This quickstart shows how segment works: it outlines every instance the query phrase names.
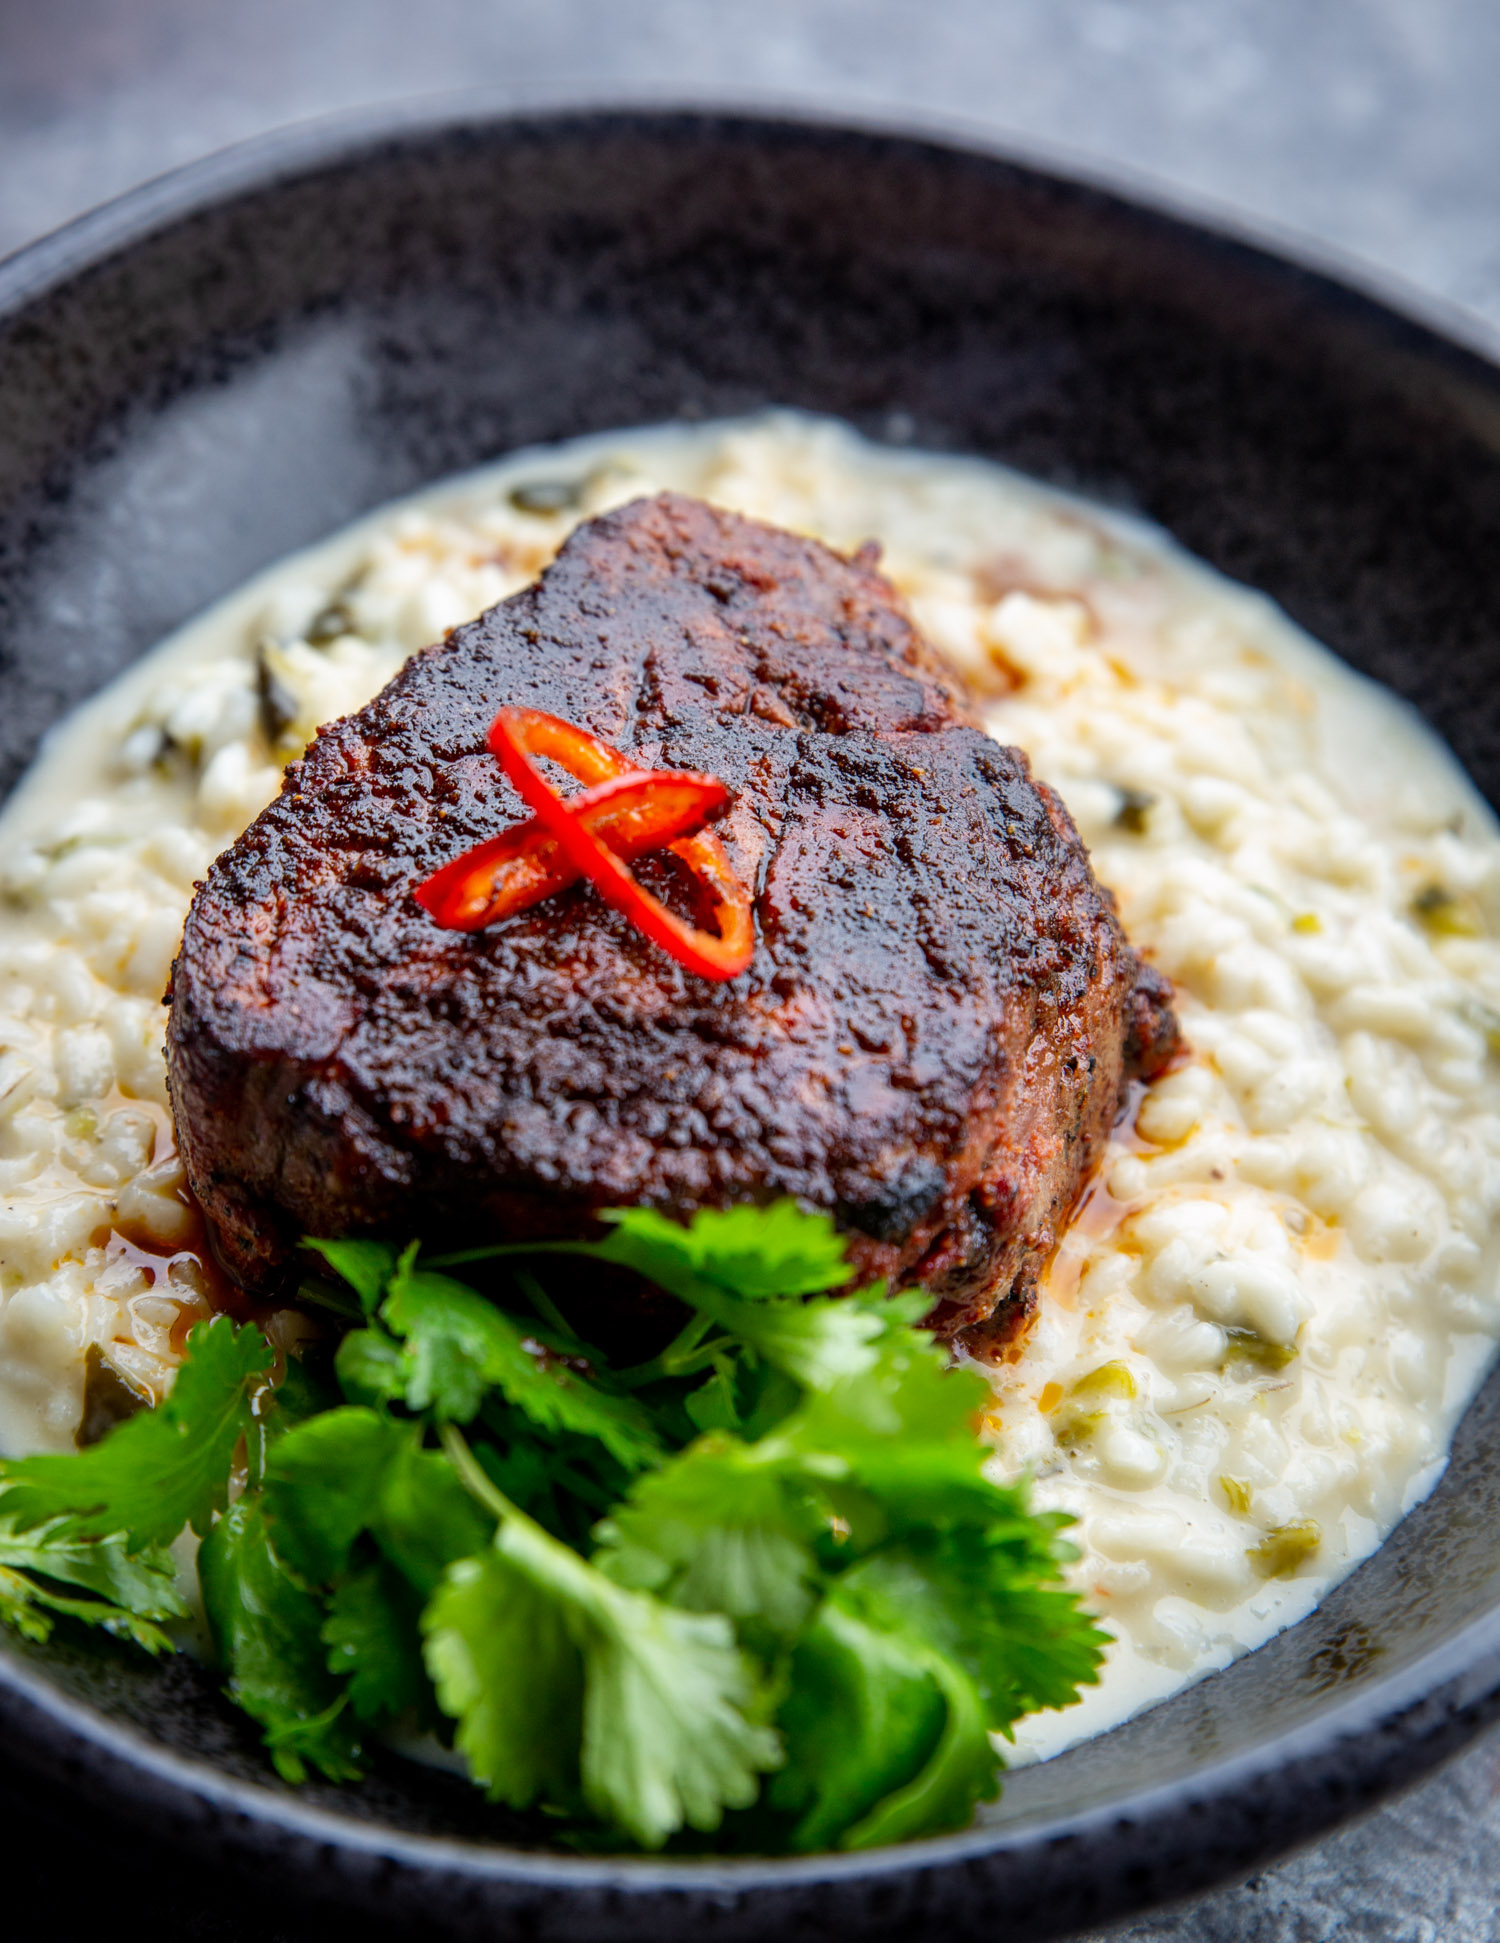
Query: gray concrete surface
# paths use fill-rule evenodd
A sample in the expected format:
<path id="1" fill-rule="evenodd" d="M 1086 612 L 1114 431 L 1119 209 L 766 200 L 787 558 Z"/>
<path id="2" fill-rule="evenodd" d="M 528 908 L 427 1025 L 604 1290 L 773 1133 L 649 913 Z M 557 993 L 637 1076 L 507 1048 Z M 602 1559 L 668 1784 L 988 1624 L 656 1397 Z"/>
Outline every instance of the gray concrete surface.
<path id="1" fill-rule="evenodd" d="M 1456 300 L 1500 318 L 1500 101 L 1500 7 L 1491 0 L 416 0 L 0 0 L 0 253 L 150 174 L 280 122 L 405 93 L 481 84 L 529 95 L 623 84 L 766 90 L 861 105 L 900 105 L 954 114 L 1073 150 L 1088 161 L 1144 171 L 1171 185 L 1335 243 Z"/>
<path id="2" fill-rule="evenodd" d="M 0 0 L 0 254 L 155 173 L 287 121 L 417 92 L 485 85 L 525 101 L 603 95 L 621 85 L 680 93 L 757 91 L 820 103 L 948 115 L 1160 184 L 1171 194 L 1299 233 L 1500 324 L 1500 0 Z M 1500 1741 L 1490 1740 L 1403 1800 L 1251 1881 L 1121 1932 L 1134 1943 L 1483 1943 L 1500 1935 Z M 183 1933 L 234 1936 L 205 1910 Z"/>

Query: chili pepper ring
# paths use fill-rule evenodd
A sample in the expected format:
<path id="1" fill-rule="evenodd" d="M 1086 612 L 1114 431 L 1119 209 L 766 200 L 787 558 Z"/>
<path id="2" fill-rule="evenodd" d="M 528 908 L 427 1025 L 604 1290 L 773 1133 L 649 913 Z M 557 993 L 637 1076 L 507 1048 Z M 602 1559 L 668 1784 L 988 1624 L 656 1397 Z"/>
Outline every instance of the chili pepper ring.
<path id="1" fill-rule="evenodd" d="M 691 772 L 639 770 L 627 755 L 576 725 L 540 710 L 502 708 L 490 727 L 489 746 L 534 814 L 441 867 L 414 889 L 416 899 L 443 928 L 474 931 L 514 915 L 586 876 L 640 931 L 692 973 L 724 981 L 747 969 L 754 952 L 752 903 L 719 838 L 703 826 L 729 806 L 730 792 L 719 779 Z M 705 890 L 712 902 L 718 935 L 680 919 L 640 884 L 628 867 L 628 859 L 667 847 Z M 533 755 L 552 759 L 587 786 L 573 798 L 562 799 L 535 766 Z"/>
<path id="2" fill-rule="evenodd" d="M 707 849 L 694 849 L 703 839 L 690 838 L 674 850 L 703 880 L 714 898 L 718 935 L 680 919 L 640 884 L 631 871 L 572 811 L 536 768 L 531 752 L 563 760 L 576 749 L 583 732 L 544 711 L 508 708 L 499 710 L 490 728 L 489 745 L 525 802 L 552 832 L 565 856 L 646 936 L 691 972 L 708 979 L 729 980 L 749 968 L 754 946 L 750 898 L 717 840 Z"/>
<path id="3" fill-rule="evenodd" d="M 535 816 L 462 853 L 415 888 L 414 897 L 444 929 L 478 930 L 512 916 L 577 881 L 581 872 L 563 856 L 553 833 Z M 569 799 L 568 811 L 603 838 L 617 855 L 630 859 L 691 835 L 728 803 L 728 792 L 717 779 L 680 772 L 650 772 L 630 769 Z"/>

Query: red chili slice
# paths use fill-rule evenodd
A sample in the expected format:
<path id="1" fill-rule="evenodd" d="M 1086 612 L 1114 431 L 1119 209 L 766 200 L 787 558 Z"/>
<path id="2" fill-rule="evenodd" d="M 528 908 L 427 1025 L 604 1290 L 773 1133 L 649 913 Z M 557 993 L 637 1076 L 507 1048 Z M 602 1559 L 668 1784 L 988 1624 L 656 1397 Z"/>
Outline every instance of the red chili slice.
<path id="1" fill-rule="evenodd" d="M 582 873 L 561 852 L 556 836 L 535 816 L 468 850 L 416 887 L 414 896 L 440 926 L 472 932 L 512 916 L 575 882 Z M 728 805 L 729 792 L 718 779 L 686 772 L 647 772 L 629 769 L 567 800 L 567 813 L 605 842 L 618 857 L 631 858 L 689 837 Z"/>
<path id="2" fill-rule="evenodd" d="M 512 717 L 526 724 L 526 747 L 535 755 L 552 760 L 585 785 L 597 784 L 639 769 L 637 765 L 621 751 L 590 732 L 545 711 L 530 709 L 501 709 L 489 733 L 489 747 L 504 763 L 505 757 L 495 740 L 501 717 Z"/>
<path id="3" fill-rule="evenodd" d="M 677 951 L 672 951 L 682 964 L 702 976 L 730 979 L 749 967 L 754 955 L 753 903 L 749 892 L 736 873 L 720 837 L 710 829 L 670 844 L 671 852 L 681 860 L 709 894 L 719 937 L 695 928 L 699 964 L 691 963 Z M 732 969 L 702 970 L 699 966 L 705 962 Z"/>
<path id="4" fill-rule="evenodd" d="M 414 896 L 442 927 L 472 932 L 519 912 L 586 875 L 638 928 L 688 969 L 707 979 L 731 979 L 749 966 L 755 949 L 751 894 L 737 876 L 720 839 L 702 826 L 727 808 L 730 793 L 719 779 L 690 772 L 639 771 L 624 753 L 564 719 L 537 710 L 501 709 L 490 729 L 489 744 L 536 815 L 462 854 L 416 887 Z M 621 860 L 668 847 L 706 892 L 718 934 L 682 921 L 640 885 Z M 529 757 L 546 756 L 590 786 L 567 801 L 556 795 Z"/>
<path id="5" fill-rule="evenodd" d="M 729 980 L 747 969 L 753 956 L 754 936 L 750 893 L 736 875 L 719 839 L 705 832 L 673 842 L 671 848 L 707 891 L 714 909 L 717 934 L 685 922 L 647 891 L 606 842 L 575 813 L 575 804 L 561 799 L 533 763 L 532 755 L 551 758 L 584 780 L 593 780 L 606 763 L 627 761 L 619 752 L 559 718 L 538 710 L 502 708 L 492 723 L 488 742 L 521 796 L 555 840 L 560 854 L 638 929 L 692 973 L 708 979 Z"/>

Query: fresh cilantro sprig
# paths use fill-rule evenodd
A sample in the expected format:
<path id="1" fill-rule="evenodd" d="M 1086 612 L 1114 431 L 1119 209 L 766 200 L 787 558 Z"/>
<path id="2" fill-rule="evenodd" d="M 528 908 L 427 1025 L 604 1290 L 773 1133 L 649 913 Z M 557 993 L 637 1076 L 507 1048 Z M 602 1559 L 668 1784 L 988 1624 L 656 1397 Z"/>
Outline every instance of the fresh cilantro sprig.
<path id="1" fill-rule="evenodd" d="M 0 1619 L 37 1644 L 46 1641 L 58 1616 L 91 1624 L 158 1654 L 172 1645 L 162 1627 L 188 1614 L 166 1546 L 187 1527 L 204 1534 L 227 1501 L 234 1454 L 254 1428 L 253 1399 L 273 1358 L 262 1332 L 221 1317 L 193 1328 L 186 1360 L 164 1405 L 118 1426 L 106 1442 L 83 1451 L 0 1462 Z"/>
<path id="2" fill-rule="evenodd" d="M 100 1539 L 119 1534 L 129 1552 L 169 1544 L 185 1527 L 206 1535 L 214 1512 L 224 1509 L 235 1451 L 252 1428 L 252 1384 L 272 1367 L 272 1352 L 260 1329 L 221 1317 L 195 1326 L 188 1338 L 186 1359 L 164 1404 L 120 1424 L 106 1441 L 76 1453 L 40 1455 L 0 1465 L 0 1514 L 20 1531 L 52 1522 L 70 1537 Z"/>
<path id="3" fill-rule="evenodd" d="M 200 1324 L 168 1400 L 81 1454 L 0 1464 L 0 1617 L 41 1638 L 57 1614 L 101 1624 L 156 1651 L 183 1608 L 163 1546 L 186 1525 L 199 1532 L 203 1600 L 230 1696 L 258 1722 L 283 1777 L 358 1775 L 368 1739 L 399 1727 L 449 1738 L 490 1798 L 516 1809 L 547 1808 L 578 1846 L 683 1841 L 765 1850 L 867 1847 L 959 1825 L 1000 1786 L 997 1741 L 1034 1708 L 1064 1706 L 1097 1677 L 1105 1639 L 1062 1582 L 1065 1519 L 1031 1512 L 1023 1484 L 994 1482 L 975 1428 L 989 1391 L 919 1328 L 924 1299 L 855 1289 L 832 1221 L 784 1204 L 701 1213 L 685 1226 L 645 1209 L 614 1212 L 602 1241 L 490 1248 L 441 1258 L 359 1239 L 309 1243 L 333 1279 L 309 1280 L 304 1294 L 343 1328 L 323 1371 L 293 1363 L 272 1390 L 270 1350 L 256 1329 Z M 569 1323 L 567 1284 L 548 1286 L 547 1261 L 560 1255 L 633 1272 L 684 1305 L 678 1333 L 643 1362 L 617 1369 Z"/>
<path id="4" fill-rule="evenodd" d="M 188 1610 L 175 1584 L 175 1565 L 167 1554 L 152 1546 L 129 1556 L 120 1540 L 97 1541 L 70 1537 L 62 1521 L 25 1531 L 0 1518 L 0 1619 L 36 1644 L 46 1643 L 58 1615 L 96 1625 L 155 1654 L 171 1648 L 161 1624 L 183 1618 Z"/>
<path id="5" fill-rule="evenodd" d="M 653 1848 L 684 1824 L 706 1831 L 717 1829 L 726 1808 L 747 1808 L 756 1797 L 758 1772 L 780 1765 L 780 1743 L 761 1718 L 769 1711 L 765 1677 L 736 1645 L 733 1626 L 724 1614 L 692 1613 L 617 1584 L 505 1500 L 451 1428 L 443 1437 L 459 1476 L 499 1522 L 487 1553 L 454 1566 L 423 1618 L 428 1663 L 443 1707 L 459 1722 L 457 1740 L 478 1782 L 513 1807 L 577 1796 L 598 1817 Z"/>

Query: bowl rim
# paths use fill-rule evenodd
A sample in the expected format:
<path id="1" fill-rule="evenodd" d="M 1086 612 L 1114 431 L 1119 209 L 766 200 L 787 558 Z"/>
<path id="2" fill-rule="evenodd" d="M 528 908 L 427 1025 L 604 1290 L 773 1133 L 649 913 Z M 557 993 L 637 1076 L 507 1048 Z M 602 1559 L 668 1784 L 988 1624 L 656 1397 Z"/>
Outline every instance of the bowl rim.
<path id="1" fill-rule="evenodd" d="M 8 1759 L 74 1776 L 91 1762 L 145 1781 L 137 1817 L 152 1798 L 199 1822 L 204 1809 L 226 1817 L 228 1847 L 252 1855 L 289 1836 L 355 1857 L 517 1889 L 602 1890 L 644 1899 L 662 1894 L 728 1896 L 814 1883 L 930 1875 L 1027 1850 L 1066 1850 L 1128 1823 L 1134 1840 L 1181 1820 L 1173 1895 L 1204 1887 L 1298 1845 L 1419 1778 L 1500 1715 L 1500 1596 L 1494 1604 L 1432 1647 L 1248 1749 L 1203 1760 L 1176 1777 L 1084 1810 L 1053 1809 L 1014 1823 L 981 1822 L 957 1833 L 868 1851 L 789 1857 L 582 1856 L 402 1830 L 312 1804 L 173 1751 L 69 1696 L 0 1640 L 0 1750 Z M 1491 390 L 1500 414 L 1500 326 L 1348 252 L 1132 170 L 959 116 L 839 104 L 759 92 L 694 94 L 623 87 L 596 95 L 563 90 L 526 96 L 490 89 L 417 96 L 293 122 L 162 173 L 0 260 L 0 332 L 52 295 L 201 212 L 327 170 L 469 132 L 493 138 L 617 125 L 868 143 L 873 151 L 910 149 L 1006 167 L 1248 258 L 1266 274 L 1301 278 L 1326 303 L 1355 307 L 1429 359 L 1466 368 Z M 1192 1815 L 1273 1781 L 1258 1846 L 1193 1865 Z M 94 1789 L 113 1801 L 119 1791 L 108 1780 Z"/>
<path id="2" fill-rule="evenodd" d="M 779 1857 L 590 1856 L 454 1837 L 414 1834 L 317 1805 L 172 1751 L 70 1697 L 16 1655 L 0 1649 L 0 1726 L 19 1711 L 45 1722 L 69 1740 L 143 1776 L 161 1793 L 191 1798 L 248 1824 L 422 1869 L 461 1873 L 492 1882 L 637 1892 L 739 1890 L 931 1871 L 993 1855 L 1086 1838 L 1118 1825 L 1124 1805 L 1136 1832 L 1158 1816 L 1182 1817 L 1217 1799 L 1245 1792 L 1250 1783 L 1300 1767 L 1317 1770 L 1329 1749 L 1395 1734 L 1426 1709 L 1457 1707 L 1476 1732 L 1500 1711 L 1500 1616 L 1500 1605 L 1362 1692 L 1320 1710 L 1274 1738 L 1112 1803 L 1013 1824 L 977 1823 L 951 1834 L 858 1851 Z M 1455 1748 L 1446 1722 L 1430 1737 L 1438 1744 L 1431 1760 L 1415 1759 L 1405 1738 L 1393 1750 L 1405 1780 L 1413 1782 Z M 1366 1806 L 1398 1785 L 1384 1782 L 1380 1764 L 1365 1778 L 1346 1782 L 1350 1800 Z M 1348 1805 L 1300 1838 L 1311 1840 Z"/>
<path id="3" fill-rule="evenodd" d="M 517 130 L 609 121 L 657 121 L 864 139 L 877 146 L 905 144 L 1028 172 L 1246 252 L 1266 265 L 1301 272 L 1343 297 L 1352 297 L 1500 369 L 1500 323 L 1350 248 L 1130 163 L 1104 160 L 1065 143 L 1000 128 L 975 116 L 881 100 L 842 103 L 790 90 L 705 88 L 692 93 L 639 81 L 586 90 L 563 83 L 525 90 L 481 87 L 429 91 L 293 119 L 163 170 L 0 256 L 0 327 L 66 280 L 95 268 L 156 232 L 235 196 L 341 164 L 367 152 L 505 125 Z"/>

